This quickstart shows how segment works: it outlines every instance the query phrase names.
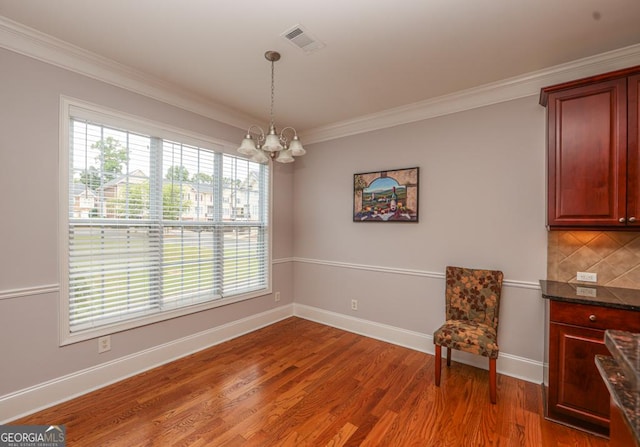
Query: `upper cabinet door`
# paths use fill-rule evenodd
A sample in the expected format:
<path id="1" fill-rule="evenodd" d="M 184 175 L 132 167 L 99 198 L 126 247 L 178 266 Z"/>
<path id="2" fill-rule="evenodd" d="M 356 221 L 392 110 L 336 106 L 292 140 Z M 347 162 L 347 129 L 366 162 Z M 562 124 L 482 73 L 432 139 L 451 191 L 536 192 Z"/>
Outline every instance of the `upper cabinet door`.
<path id="1" fill-rule="evenodd" d="M 626 226 L 627 222 L 626 206 L 627 202 L 627 84 L 626 77 L 549 93 L 548 99 L 548 223 L 550 227 Z"/>
<path id="2" fill-rule="evenodd" d="M 628 166 L 627 193 L 627 205 L 628 225 L 640 226 L 640 139 L 639 134 L 640 130 L 640 75 L 629 76 L 627 83 L 628 113 L 627 142 L 628 152 L 627 160 Z"/>

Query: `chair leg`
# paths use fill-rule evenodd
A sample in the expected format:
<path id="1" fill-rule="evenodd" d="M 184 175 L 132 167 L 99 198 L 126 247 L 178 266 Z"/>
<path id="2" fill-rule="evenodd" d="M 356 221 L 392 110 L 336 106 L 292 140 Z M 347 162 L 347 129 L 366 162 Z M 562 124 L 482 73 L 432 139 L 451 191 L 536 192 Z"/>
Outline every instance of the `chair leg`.
<path id="1" fill-rule="evenodd" d="M 435 385 L 439 387 L 440 386 L 441 374 L 441 361 L 442 357 L 441 346 L 436 344 L 435 347 Z"/>
<path id="2" fill-rule="evenodd" d="M 489 358 L 489 370 L 490 400 L 492 404 L 496 404 L 496 358 Z"/>
<path id="3" fill-rule="evenodd" d="M 451 354 L 452 350 L 451 348 L 447 348 L 447 363 L 446 361 L 447 367 L 450 367 L 451 365 Z"/>

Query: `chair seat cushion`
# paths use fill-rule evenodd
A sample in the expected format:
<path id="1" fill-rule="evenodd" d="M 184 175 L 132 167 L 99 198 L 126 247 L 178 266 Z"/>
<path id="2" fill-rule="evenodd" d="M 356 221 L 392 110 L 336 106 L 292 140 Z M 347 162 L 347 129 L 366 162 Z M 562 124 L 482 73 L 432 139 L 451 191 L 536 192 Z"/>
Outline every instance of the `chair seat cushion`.
<path id="1" fill-rule="evenodd" d="M 434 344 L 449 348 L 467 352 L 492 358 L 498 358 L 499 348 L 497 344 L 497 335 L 496 330 L 487 325 L 473 321 L 447 320 L 445 324 L 435 331 L 433 336 L 434 340 Z"/>

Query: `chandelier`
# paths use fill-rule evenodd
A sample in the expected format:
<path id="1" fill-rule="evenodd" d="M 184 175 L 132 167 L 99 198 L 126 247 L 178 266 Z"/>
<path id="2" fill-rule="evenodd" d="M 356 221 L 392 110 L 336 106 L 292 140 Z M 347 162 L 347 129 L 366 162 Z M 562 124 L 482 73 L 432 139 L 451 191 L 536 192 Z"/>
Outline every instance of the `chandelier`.
<path id="1" fill-rule="evenodd" d="M 294 161 L 294 156 L 301 156 L 306 153 L 298 136 L 296 130 L 292 127 L 285 127 L 278 135 L 274 121 L 274 63 L 280 59 L 281 55 L 275 51 L 266 51 L 265 58 L 271 62 L 271 96 L 270 119 L 269 131 L 266 135 L 262 128 L 256 125 L 250 126 L 238 150 L 239 153 L 249 156 L 251 160 L 260 163 L 265 163 L 271 159 L 281 163 L 290 163 Z M 289 138 L 285 135 L 286 130 L 289 134 Z"/>

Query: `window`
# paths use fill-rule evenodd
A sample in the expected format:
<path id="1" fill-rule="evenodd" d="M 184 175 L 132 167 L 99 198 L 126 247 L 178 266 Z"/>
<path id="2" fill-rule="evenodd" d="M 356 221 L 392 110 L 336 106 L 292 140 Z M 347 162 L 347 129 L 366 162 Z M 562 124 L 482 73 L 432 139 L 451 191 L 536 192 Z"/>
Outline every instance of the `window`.
<path id="1" fill-rule="evenodd" d="M 68 131 L 68 141 L 62 145 L 61 170 L 66 184 L 61 188 L 67 207 L 62 238 L 66 258 L 61 273 L 62 343 L 69 343 L 201 310 L 267 293 L 270 286 L 269 225 L 269 167 L 223 153 L 224 146 L 136 119 L 124 119 L 115 115 L 64 100 L 68 107 L 63 124 Z M 229 213 L 225 204 L 234 198 L 250 204 L 256 213 Z M 210 196 L 212 205 L 203 208 L 192 199 Z"/>

